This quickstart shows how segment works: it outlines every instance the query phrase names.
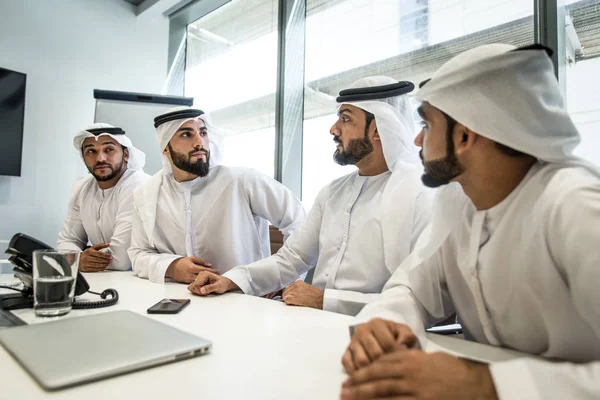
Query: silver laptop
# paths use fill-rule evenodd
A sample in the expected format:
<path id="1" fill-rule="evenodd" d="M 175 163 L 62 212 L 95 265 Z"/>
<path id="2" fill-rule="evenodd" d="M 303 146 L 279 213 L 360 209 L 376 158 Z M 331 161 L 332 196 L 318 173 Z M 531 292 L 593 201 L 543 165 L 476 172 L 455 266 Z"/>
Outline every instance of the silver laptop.
<path id="1" fill-rule="evenodd" d="M 38 382 L 44 389 L 51 390 L 58 389 L 125 373 L 157 365 L 201 355 L 211 350 L 211 342 L 130 311 L 116 311 L 81 317 L 67 318 L 61 320 L 0 330 L 0 342 L 4 347 Z"/>

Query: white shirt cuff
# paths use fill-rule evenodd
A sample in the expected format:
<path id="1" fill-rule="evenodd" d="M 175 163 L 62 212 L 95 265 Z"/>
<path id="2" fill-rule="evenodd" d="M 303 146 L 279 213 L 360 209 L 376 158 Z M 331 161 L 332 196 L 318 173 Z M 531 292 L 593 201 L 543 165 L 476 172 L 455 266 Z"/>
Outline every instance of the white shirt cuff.
<path id="1" fill-rule="evenodd" d="M 233 282 L 241 289 L 244 294 L 252 295 L 256 295 L 251 285 L 251 278 L 248 272 L 243 268 L 239 267 L 235 267 L 222 275 L 222 276 L 228 278 Z"/>
<path id="2" fill-rule="evenodd" d="M 323 310 L 333 312 L 337 312 L 338 306 L 338 299 L 334 290 L 326 289 L 324 291 L 323 306 Z"/>
<path id="3" fill-rule="evenodd" d="M 149 274 L 149 278 L 152 282 L 159 283 L 165 283 L 165 278 L 166 272 L 171 263 L 177 259 L 181 258 L 181 256 L 164 254 L 161 258 L 157 263 L 153 271 Z"/>

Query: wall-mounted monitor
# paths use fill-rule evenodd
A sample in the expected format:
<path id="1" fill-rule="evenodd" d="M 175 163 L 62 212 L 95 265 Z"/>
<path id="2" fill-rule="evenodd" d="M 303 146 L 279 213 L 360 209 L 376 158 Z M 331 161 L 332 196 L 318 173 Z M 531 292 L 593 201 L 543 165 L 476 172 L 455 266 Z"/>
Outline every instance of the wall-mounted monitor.
<path id="1" fill-rule="evenodd" d="M 22 151 L 26 85 L 26 75 L 18 72 L 2 68 L 0 68 L 0 175 L 15 176 L 21 176 L 21 171 Z"/>

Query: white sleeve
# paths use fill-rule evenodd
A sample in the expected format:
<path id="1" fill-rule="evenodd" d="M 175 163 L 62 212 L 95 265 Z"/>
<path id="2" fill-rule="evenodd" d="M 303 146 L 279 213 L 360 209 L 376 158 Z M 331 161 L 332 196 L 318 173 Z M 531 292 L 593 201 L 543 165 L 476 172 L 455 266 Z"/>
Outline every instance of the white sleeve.
<path id="1" fill-rule="evenodd" d="M 129 185 L 122 188 L 118 201 L 118 206 L 116 211 L 115 224 L 112 237 L 109 239 L 110 249 L 113 257 L 107 269 L 125 271 L 131 268 L 130 260 L 128 254 L 128 250 L 130 246 L 131 236 L 131 231 L 133 208 L 133 189 L 136 188 Z"/>
<path id="2" fill-rule="evenodd" d="M 323 309 L 328 311 L 355 316 L 368 304 L 377 301 L 381 298 L 381 293 L 365 293 L 354 291 L 326 289 L 324 295 Z M 413 249 L 420 235 L 430 222 L 431 218 L 434 191 L 427 189 L 423 189 L 415 198 L 414 214 L 412 220 L 412 228 L 410 238 L 399 238 L 399 240 L 410 240 L 410 249 Z M 392 276 L 395 272 L 402 264 L 404 260 L 400 260 L 400 264 L 386 265 Z"/>
<path id="3" fill-rule="evenodd" d="M 314 267 L 317 261 L 319 253 L 319 240 L 322 216 L 322 197 L 323 190 L 317 198 L 307 217 L 302 224 L 299 229 L 295 230 L 277 253 L 264 259 L 248 265 L 235 267 L 223 275 L 233 281 L 244 293 L 254 295 L 262 295 L 282 288 L 297 280 L 300 275 Z"/>
<path id="4" fill-rule="evenodd" d="M 409 326 L 423 345 L 426 339 L 426 333 L 425 329 L 432 321 L 445 319 L 455 311 L 446 285 L 442 267 L 442 248 L 428 259 L 417 265 L 412 265 L 412 254 L 399 266 L 384 287 L 379 299 L 365 306 L 355 319 L 352 325 L 356 325 L 367 322 L 371 319 L 377 317 L 405 324 Z M 422 236 L 428 236 L 425 232 Z"/>
<path id="5" fill-rule="evenodd" d="M 546 226 L 546 236 L 549 242 L 548 246 L 556 262 L 568 285 L 572 301 L 580 316 L 588 323 L 600 342 L 600 292 L 597 287 L 600 280 L 600 249 L 597 242 L 600 237 L 600 224 L 594 223 L 600 219 L 600 188 L 596 186 L 588 188 L 582 188 L 564 195 L 570 200 L 561 201 Z"/>
<path id="6" fill-rule="evenodd" d="M 551 252 L 568 285 L 572 300 L 581 317 L 586 320 L 598 339 L 596 346 L 600 343 L 600 293 L 597 286 L 600 281 L 600 253 L 598 243 L 600 235 L 600 225 L 594 222 L 600 220 L 600 190 L 596 186 L 563 193 L 563 198 L 556 199 L 557 204 L 546 225 L 546 235 Z M 577 364 L 526 359 L 491 364 L 490 370 L 500 399 L 526 398 L 534 400 L 549 399 L 600 399 L 600 360 L 584 364 Z"/>
<path id="7" fill-rule="evenodd" d="M 171 263 L 181 257 L 173 254 L 160 254 L 149 242 L 140 217 L 138 208 L 135 201 L 133 207 L 131 234 L 131 243 L 128 252 L 129 257 L 131 261 L 133 271 L 138 277 L 148 279 L 153 282 L 160 283 L 164 283 L 166 271 Z"/>
<path id="8" fill-rule="evenodd" d="M 412 330 L 421 342 L 426 340 L 425 332 L 425 328 L 427 321 L 427 312 L 415 297 L 410 288 L 408 275 L 406 269 L 402 268 L 398 268 L 386 284 L 378 300 L 370 303 L 366 305 L 353 321 L 351 325 L 357 325 L 365 323 L 374 318 L 380 318 L 408 325 Z"/>
<path id="9" fill-rule="evenodd" d="M 430 189 L 425 189 L 415 197 L 415 211 L 413 221 L 413 225 L 411 241 L 411 251 L 414 249 L 417 241 L 425 229 L 431 222 L 433 207 L 433 202 L 435 194 L 435 191 Z"/>
<path id="10" fill-rule="evenodd" d="M 249 169 L 244 175 L 244 188 L 253 214 L 263 218 L 283 232 L 284 240 L 288 238 L 292 232 L 300 226 L 306 217 L 305 211 L 301 203 L 288 188 L 275 180 L 255 170 Z"/>
<path id="11" fill-rule="evenodd" d="M 79 194 L 83 184 L 79 182 L 74 185 L 68 207 L 68 213 L 58 237 L 57 244 L 57 249 L 64 250 L 69 250 L 82 251 L 86 246 L 88 242 L 88 237 L 81 220 L 80 214 Z"/>
<path id="12" fill-rule="evenodd" d="M 490 370 L 499 400 L 520 399 L 534 400 L 561 399 L 595 400 L 600 399 L 600 361 L 584 364 L 562 363 L 556 363 L 548 361 L 521 358 L 514 360 L 490 364 Z"/>

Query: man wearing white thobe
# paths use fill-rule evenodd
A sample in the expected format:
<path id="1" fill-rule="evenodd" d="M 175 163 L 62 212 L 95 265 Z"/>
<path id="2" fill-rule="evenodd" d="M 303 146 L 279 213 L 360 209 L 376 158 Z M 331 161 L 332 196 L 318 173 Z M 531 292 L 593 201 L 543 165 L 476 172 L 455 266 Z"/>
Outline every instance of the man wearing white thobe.
<path id="1" fill-rule="evenodd" d="M 355 82 L 351 88 L 340 93 L 338 113 L 339 119 L 332 127 L 330 132 L 338 146 L 333 158 L 342 165 L 355 164 L 358 170 L 329 184 L 321 190 L 303 226 L 289 238 L 277 254 L 252 264 L 235 268 L 220 277 L 220 287 L 212 286 L 215 291 L 242 289 L 245 294 L 262 295 L 286 287 L 282 294 L 283 300 L 289 305 L 306 306 L 355 316 L 364 305 L 378 298 L 385 283 L 411 250 L 421 232 L 429 222 L 432 192 L 420 184 L 421 169 L 415 163 L 417 152 L 412 142 L 414 127 L 408 94 L 415 86 L 409 82 L 400 82 L 388 77 L 368 77 Z M 316 264 L 316 268 L 312 285 L 301 281 L 293 282 Z M 197 294 L 209 294 L 210 290 L 202 293 L 203 284 L 193 284 L 190 289 Z"/>
<path id="2" fill-rule="evenodd" d="M 536 45 L 524 48 L 495 44 L 472 49 L 445 63 L 417 94 L 425 126 L 415 141 L 422 149 L 425 171 L 422 182 L 433 187 L 448 184 L 437 193 L 432 224 L 420 238 L 413 253 L 387 284 L 380 301 L 369 305 L 358 316 L 357 323 L 380 317 L 357 327 L 342 363 L 352 375 L 342 388 L 342 399 L 360 399 L 381 397 L 455 399 L 600 399 L 600 297 L 597 286 L 600 281 L 599 225 L 595 222 L 600 216 L 600 174 L 597 167 L 571 155 L 580 138 L 565 108 L 546 49 Z M 468 336 L 481 343 L 523 351 L 543 358 L 522 358 L 484 365 L 441 354 L 430 354 L 405 349 L 425 340 L 424 325 L 444 318 L 456 311 Z"/>
<path id="3" fill-rule="evenodd" d="M 130 242 L 133 191 L 149 177 L 142 171 L 145 163 L 145 154 L 134 147 L 121 128 L 97 122 L 76 135 L 73 142 L 75 147 L 82 157 L 91 175 L 75 183 L 69 203 L 68 214 L 58 238 L 57 248 L 65 250 L 83 250 L 78 268 L 83 272 L 95 272 L 105 270 L 130 270 L 131 265 L 127 252 Z M 90 241 L 93 246 L 85 248 Z"/>
<path id="4" fill-rule="evenodd" d="M 190 283 L 200 271 L 205 270 L 217 273 L 224 273 L 236 265 L 254 262 L 270 255 L 268 222 L 280 229 L 286 238 L 304 220 L 305 212 L 299 200 L 282 184 L 252 169 L 227 167 L 219 164 L 221 155 L 221 135 L 210 124 L 206 115 L 200 110 L 183 107 L 177 107 L 154 119 L 160 146 L 163 151 L 164 167 L 134 194 L 134 218 L 130 253 L 134 271 L 138 276 L 161 284 L 167 278 L 184 283 Z"/>

